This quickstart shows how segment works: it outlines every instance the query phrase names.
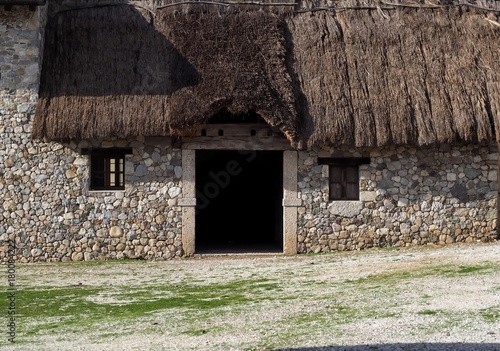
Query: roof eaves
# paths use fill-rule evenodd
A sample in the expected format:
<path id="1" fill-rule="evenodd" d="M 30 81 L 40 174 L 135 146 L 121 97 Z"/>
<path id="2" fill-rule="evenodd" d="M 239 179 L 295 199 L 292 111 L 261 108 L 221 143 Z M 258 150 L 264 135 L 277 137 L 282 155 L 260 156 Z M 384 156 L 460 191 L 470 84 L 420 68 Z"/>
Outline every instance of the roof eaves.
<path id="1" fill-rule="evenodd" d="M 45 5 L 46 1 L 47 0 L 0 0 L 0 5 L 23 5 L 38 6 Z"/>

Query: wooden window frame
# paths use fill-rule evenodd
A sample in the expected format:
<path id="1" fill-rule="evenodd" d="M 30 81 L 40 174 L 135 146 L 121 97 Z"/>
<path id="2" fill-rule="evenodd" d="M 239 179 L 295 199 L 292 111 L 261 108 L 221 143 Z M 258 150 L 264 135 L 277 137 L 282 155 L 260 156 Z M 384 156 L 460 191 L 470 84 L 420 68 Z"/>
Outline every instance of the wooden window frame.
<path id="1" fill-rule="evenodd" d="M 81 152 L 90 156 L 90 191 L 119 191 L 125 189 L 125 155 L 132 153 L 131 149 L 94 149 L 92 150 L 86 149 Z"/>
<path id="2" fill-rule="evenodd" d="M 370 158 L 318 158 L 318 164 L 323 165 L 329 165 L 329 201 L 355 201 L 359 200 L 359 195 L 360 191 L 359 186 L 359 166 L 365 164 L 370 164 Z M 355 175 L 352 177 L 353 170 Z M 337 188 L 337 192 L 333 190 Z"/>

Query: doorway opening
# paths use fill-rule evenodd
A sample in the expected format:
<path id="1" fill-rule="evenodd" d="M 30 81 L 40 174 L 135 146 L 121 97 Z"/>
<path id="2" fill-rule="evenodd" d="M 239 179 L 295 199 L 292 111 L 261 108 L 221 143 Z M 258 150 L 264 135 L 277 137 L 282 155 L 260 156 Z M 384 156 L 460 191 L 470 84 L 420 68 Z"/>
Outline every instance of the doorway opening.
<path id="1" fill-rule="evenodd" d="M 283 216 L 282 208 L 283 186 L 283 151 L 255 151 L 217 150 L 196 150 L 196 186 L 195 249 L 196 253 L 238 253 L 283 252 Z"/>

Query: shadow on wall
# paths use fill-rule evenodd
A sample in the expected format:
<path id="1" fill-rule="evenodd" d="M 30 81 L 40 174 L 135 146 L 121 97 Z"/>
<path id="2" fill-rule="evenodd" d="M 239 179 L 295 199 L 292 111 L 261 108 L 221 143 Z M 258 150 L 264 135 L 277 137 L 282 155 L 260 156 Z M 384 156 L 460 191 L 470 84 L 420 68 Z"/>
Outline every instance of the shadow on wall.
<path id="1" fill-rule="evenodd" d="M 500 351 L 500 343 L 414 343 L 404 344 L 382 344 L 364 345 L 342 346 L 309 347 L 304 348 L 282 349 L 278 349 L 273 351 Z"/>

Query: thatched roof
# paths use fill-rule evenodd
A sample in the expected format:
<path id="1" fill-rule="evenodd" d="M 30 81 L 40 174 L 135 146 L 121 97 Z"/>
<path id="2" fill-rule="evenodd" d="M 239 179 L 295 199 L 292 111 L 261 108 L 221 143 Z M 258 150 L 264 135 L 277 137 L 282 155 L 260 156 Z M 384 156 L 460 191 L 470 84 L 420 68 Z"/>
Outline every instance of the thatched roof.
<path id="1" fill-rule="evenodd" d="M 45 0 L 0 0 L 0 5 L 43 5 L 45 4 Z"/>
<path id="2" fill-rule="evenodd" d="M 144 135 L 171 135 L 180 134 L 202 124 L 223 108 L 233 112 L 255 110 L 271 125 L 279 127 L 290 140 L 299 146 L 321 143 L 371 147 L 392 144 L 422 145 L 439 143 L 500 141 L 500 25 L 497 21 L 500 7 L 492 1 L 480 4 L 497 11 L 485 11 L 468 5 L 425 8 L 387 5 L 362 5 L 352 0 L 334 3 L 335 9 L 304 9 L 311 4 L 278 9 L 234 7 L 207 11 L 193 5 L 188 10 L 171 7 L 149 11 L 128 5 L 110 6 L 55 12 L 48 24 L 39 103 L 36 112 L 33 135 L 38 138 L 57 139 Z"/>

